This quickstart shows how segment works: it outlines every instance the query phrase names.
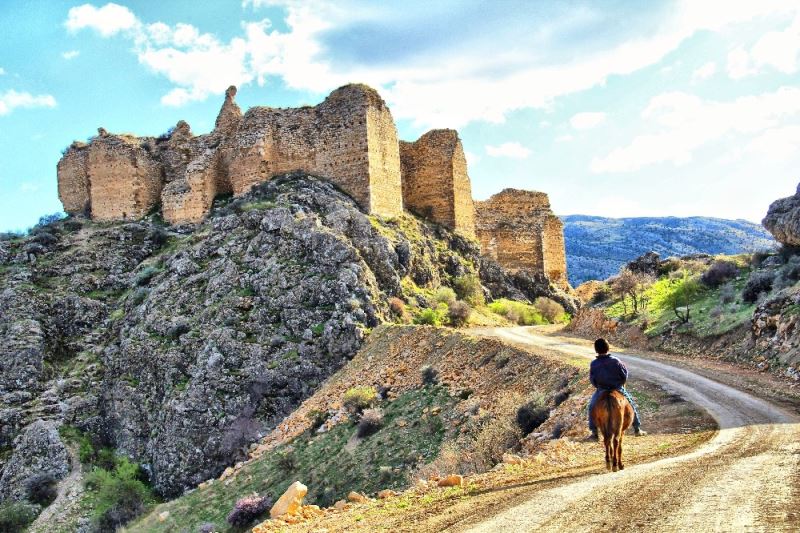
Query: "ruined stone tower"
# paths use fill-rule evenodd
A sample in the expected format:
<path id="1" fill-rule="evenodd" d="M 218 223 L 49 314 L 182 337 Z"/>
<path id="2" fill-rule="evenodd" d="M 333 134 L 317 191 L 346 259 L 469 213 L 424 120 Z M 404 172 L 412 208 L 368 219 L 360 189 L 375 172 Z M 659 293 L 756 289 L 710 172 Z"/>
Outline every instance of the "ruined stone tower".
<path id="1" fill-rule="evenodd" d="M 198 222 L 207 216 L 217 195 L 225 194 L 241 195 L 275 175 L 301 170 L 331 181 L 353 198 L 366 213 L 389 216 L 399 215 L 407 209 L 445 227 L 478 238 L 485 253 L 510 270 L 527 269 L 542 273 L 560 286 L 567 287 L 562 223 L 552 214 L 546 194 L 508 189 L 483 202 L 473 203 L 465 153 L 455 130 L 432 130 L 413 142 L 399 142 L 391 113 L 377 91 L 365 85 L 350 84 L 333 91 L 322 103 L 313 107 L 289 108 L 253 107 L 243 114 L 235 101 L 236 87 L 229 87 L 212 132 L 196 137 L 187 123 L 181 120 L 169 133 L 158 138 L 110 134 L 101 128 L 88 143 L 73 142 L 58 164 L 58 190 L 66 212 L 87 214 L 97 220 L 138 219 L 160 208 L 165 219 L 173 224 Z"/>
<path id="2" fill-rule="evenodd" d="M 474 237 L 475 219 L 470 180 L 467 171 L 467 165 L 462 144 L 455 130 L 442 129 L 429 131 L 415 142 L 400 142 L 400 152 L 402 171 L 403 199 L 407 209 L 419 215 L 432 220 L 451 229 L 458 230 Z"/>
<path id="3" fill-rule="evenodd" d="M 483 254 L 494 259 L 507 270 L 516 271 L 524 269 L 544 273 L 550 281 L 563 288 L 568 287 L 563 229 L 563 224 L 559 218 L 552 213 L 546 193 L 513 189 L 508 188 L 482 202 L 475 202 L 476 210 L 476 232 Z"/>

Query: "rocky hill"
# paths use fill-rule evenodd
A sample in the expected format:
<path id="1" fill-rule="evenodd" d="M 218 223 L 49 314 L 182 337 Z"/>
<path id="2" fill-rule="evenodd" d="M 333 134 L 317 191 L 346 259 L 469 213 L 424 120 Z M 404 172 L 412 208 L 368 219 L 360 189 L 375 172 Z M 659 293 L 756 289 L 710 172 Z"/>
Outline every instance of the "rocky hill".
<path id="1" fill-rule="evenodd" d="M 616 219 L 581 215 L 563 216 L 568 269 L 570 283 L 575 286 L 592 279 L 603 280 L 617 273 L 621 266 L 649 251 L 658 252 L 662 257 L 681 256 L 696 254 L 735 254 L 776 248 L 777 243 L 762 226 L 742 220 L 729 220 L 703 217 L 629 218 Z"/>
<path id="2" fill-rule="evenodd" d="M 405 214 L 391 219 L 365 215 L 353 200 L 329 182 L 304 175 L 286 175 L 266 182 L 242 197 L 216 204 L 209 219 L 198 225 L 167 227 L 155 216 L 136 222 L 94 222 L 77 216 L 32 230 L 31 236 L 0 240 L 0 500 L 22 499 L 30 479 L 41 473 L 61 478 L 70 470 L 68 449 L 99 450 L 136 462 L 155 493 L 168 498 L 215 476 L 247 455 L 248 447 L 271 430 L 356 353 L 369 331 L 383 322 L 410 320 L 408 314 L 435 315 L 435 290 L 445 287 L 465 300 L 502 297 L 524 300 L 547 295 L 574 311 L 573 299 L 548 283 L 544 277 L 522 273 L 511 274 L 480 255 L 477 242 Z"/>

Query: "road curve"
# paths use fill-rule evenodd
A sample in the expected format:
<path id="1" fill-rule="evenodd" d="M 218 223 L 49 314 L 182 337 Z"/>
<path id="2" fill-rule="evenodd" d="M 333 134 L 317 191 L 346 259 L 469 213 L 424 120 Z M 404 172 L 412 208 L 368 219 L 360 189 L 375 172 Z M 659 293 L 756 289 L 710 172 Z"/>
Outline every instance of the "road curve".
<path id="1" fill-rule="evenodd" d="M 628 464 L 624 471 L 593 476 L 532 494 L 531 499 L 467 529 L 471 532 L 582 531 L 800 531 L 800 417 L 746 393 L 677 367 L 625 353 L 619 353 L 633 376 L 656 383 L 707 410 L 718 422 L 721 430 L 713 439 L 692 453 L 641 465 Z M 510 342 L 540 347 L 588 358 L 595 357 L 591 348 L 535 334 L 523 328 L 489 328 L 475 332 L 501 338 Z"/>

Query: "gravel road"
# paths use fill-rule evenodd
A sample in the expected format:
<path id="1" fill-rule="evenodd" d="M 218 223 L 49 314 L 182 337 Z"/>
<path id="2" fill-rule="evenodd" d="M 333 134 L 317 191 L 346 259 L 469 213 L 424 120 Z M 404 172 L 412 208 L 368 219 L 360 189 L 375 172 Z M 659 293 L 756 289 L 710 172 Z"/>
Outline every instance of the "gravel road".
<path id="1" fill-rule="evenodd" d="M 721 430 L 712 440 L 692 453 L 642 465 L 628 464 L 624 471 L 593 476 L 534 493 L 529 500 L 468 528 L 470 532 L 586 531 L 800 531 L 800 417 L 744 392 L 671 365 L 625 353 L 617 353 L 636 377 L 656 383 L 707 410 L 718 422 Z M 515 343 L 542 347 L 574 356 L 594 358 L 591 348 L 536 334 L 524 328 L 491 328 L 479 332 Z"/>

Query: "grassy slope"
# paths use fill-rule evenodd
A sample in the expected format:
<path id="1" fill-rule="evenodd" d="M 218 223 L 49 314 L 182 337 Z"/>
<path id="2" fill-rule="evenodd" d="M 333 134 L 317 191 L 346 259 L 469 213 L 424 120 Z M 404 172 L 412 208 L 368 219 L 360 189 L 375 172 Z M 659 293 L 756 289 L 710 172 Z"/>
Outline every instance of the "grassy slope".
<path id="1" fill-rule="evenodd" d="M 322 388 L 276 429 L 253 454 L 253 459 L 241 467 L 238 474 L 159 506 L 130 527 L 130 531 L 190 531 L 206 521 L 214 522 L 223 532 L 224 519 L 236 500 L 255 491 L 277 497 L 292 481 L 299 480 L 310 486 L 309 503 L 329 503 L 343 497 L 351 490 L 362 490 L 369 493 L 385 488 L 402 488 L 408 485 L 410 473 L 418 466 L 428 463 L 437 456 L 442 444 L 461 432 L 463 419 L 456 409 L 465 396 L 490 410 L 499 391 L 513 393 L 524 399 L 538 392 L 549 396 L 577 376 L 577 369 L 547 356 L 534 355 L 491 339 L 480 339 L 440 328 L 401 326 L 385 326 L 375 330 L 366 345 L 350 363 L 325 383 Z M 383 404 L 386 420 L 384 429 L 360 442 L 351 441 L 355 430 L 352 422 L 341 423 L 320 436 L 309 432 L 309 414 L 317 410 L 340 409 L 343 392 L 355 385 L 387 386 L 391 388 L 388 401 Z M 441 386 L 422 387 L 419 368 L 430 364 L 438 370 Z M 158 516 L 166 510 L 170 513 L 163 523 Z M 429 408 L 438 406 L 442 412 L 434 414 Z"/>

